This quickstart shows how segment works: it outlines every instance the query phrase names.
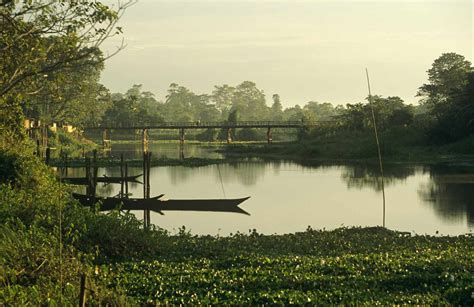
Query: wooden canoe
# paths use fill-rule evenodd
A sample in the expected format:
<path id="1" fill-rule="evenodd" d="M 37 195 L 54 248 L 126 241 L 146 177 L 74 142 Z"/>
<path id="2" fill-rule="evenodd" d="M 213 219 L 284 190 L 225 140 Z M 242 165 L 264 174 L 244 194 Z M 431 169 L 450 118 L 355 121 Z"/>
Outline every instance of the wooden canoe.
<path id="1" fill-rule="evenodd" d="M 241 203 L 250 198 L 250 197 L 235 199 L 174 199 L 164 200 L 160 198 L 164 195 L 163 194 L 149 199 L 133 198 L 94 197 L 96 198 L 85 195 L 73 193 L 73 197 L 79 201 L 83 206 L 92 206 L 97 203 L 100 205 L 100 211 L 108 211 L 117 208 L 124 210 L 151 210 L 161 214 L 161 211 L 197 211 L 220 212 L 229 212 L 250 215 L 249 213 L 237 206 Z"/>
<path id="2" fill-rule="evenodd" d="M 104 175 L 103 177 L 97 177 L 97 182 L 104 183 L 118 183 L 125 182 L 132 182 L 141 183 L 136 179 L 142 175 L 140 174 L 141 175 L 130 176 L 124 177 L 122 180 L 122 177 L 109 177 Z M 63 182 L 75 185 L 87 185 L 87 177 L 67 177 L 61 179 Z"/>

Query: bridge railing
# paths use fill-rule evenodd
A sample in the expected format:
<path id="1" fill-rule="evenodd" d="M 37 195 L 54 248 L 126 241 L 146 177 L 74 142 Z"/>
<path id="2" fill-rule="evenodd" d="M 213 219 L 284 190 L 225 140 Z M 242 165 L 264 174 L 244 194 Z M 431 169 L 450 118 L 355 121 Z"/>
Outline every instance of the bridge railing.
<path id="1" fill-rule="evenodd" d="M 194 121 L 192 122 L 167 122 L 155 123 L 139 122 L 135 123 L 113 122 L 106 122 L 96 126 L 85 127 L 85 129 L 145 129 L 149 128 L 160 129 L 158 128 L 167 129 L 176 129 L 181 128 L 185 129 L 194 128 L 243 128 L 247 127 L 252 128 L 266 128 L 264 127 L 272 128 L 285 127 L 285 128 L 310 126 L 314 126 L 323 122 L 320 121 L 239 121 L 234 123 L 226 122 L 208 122 Z"/>

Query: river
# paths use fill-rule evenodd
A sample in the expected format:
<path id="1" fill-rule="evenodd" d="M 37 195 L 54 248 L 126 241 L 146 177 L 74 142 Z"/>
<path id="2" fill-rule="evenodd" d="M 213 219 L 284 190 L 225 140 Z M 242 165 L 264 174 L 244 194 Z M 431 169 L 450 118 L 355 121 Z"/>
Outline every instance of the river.
<path id="1" fill-rule="evenodd" d="M 165 212 L 164 216 L 152 212 L 151 222 L 174 233 L 184 226 L 194 234 L 226 235 L 255 229 L 260 233 L 279 234 L 303 231 L 309 226 L 315 229 L 332 229 L 344 226 L 382 226 L 383 213 L 381 185 L 378 176 L 377 164 L 366 163 L 302 165 L 289 161 L 261 162 L 249 161 L 198 167 L 152 167 L 151 172 L 151 196 L 162 194 L 168 199 L 189 198 L 238 198 L 250 196 L 240 207 L 249 212 L 250 216 L 232 213 L 192 212 Z M 386 228 L 420 234 L 435 234 L 453 235 L 472 233 L 474 226 L 474 170 L 468 167 L 392 164 L 385 164 Z M 222 158 L 221 154 L 215 152 L 215 146 L 205 146 L 187 143 L 184 153 L 185 157 L 199 157 Z M 179 158 L 179 144 L 152 144 L 150 149 L 155 157 Z M 123 153 L 130 158 L 141 154 L 139 145 L 114 145 L 112 155 Z M 97 193 L 106 196 L 116 195 L 121 188 L 117 185 L 100 185 Z M 99 168 L 99 175 L 118 176 L 120 172 L 118 167 Z M 134 197 L 143 197 L 142 184 L 130 184 L 130 191 Z M 142 168 L 129 168 L 129 175 L 142 174 Z M 83 175 L 83 169 L 75 169 L 68 176 Z M 143 212 L 137 212 L 137 217 L 142 218 Z"/>

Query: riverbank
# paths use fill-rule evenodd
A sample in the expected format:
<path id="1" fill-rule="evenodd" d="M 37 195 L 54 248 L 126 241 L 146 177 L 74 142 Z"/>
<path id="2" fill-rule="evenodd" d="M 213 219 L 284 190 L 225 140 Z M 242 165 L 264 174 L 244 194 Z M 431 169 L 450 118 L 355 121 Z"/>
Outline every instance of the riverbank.
<path id="1" fill-rule="evenodd" d="M 361 162 L 374 161 L 378 159 L 376 143 L 372 136 L 362 135 L 349 135 L 345 136 L 317 137 L 306 141 L 266 144 L 231 144 L 218 150 L 230 159 L 247 158 L 259 158 L 268 160 L 287 159 L 304 163 L 333 162 Z M 397 134 L 397 136 L 389 135 L 383 135 L 381 142 L 381 149 L 383 160 L 389 163 L 421 163 L 425 164 L 436 163 L 474 163 L 474 136 L 454 143 L 441 145 L 424 145 L 425 141 L 413 136 L 404 138 Z"/>

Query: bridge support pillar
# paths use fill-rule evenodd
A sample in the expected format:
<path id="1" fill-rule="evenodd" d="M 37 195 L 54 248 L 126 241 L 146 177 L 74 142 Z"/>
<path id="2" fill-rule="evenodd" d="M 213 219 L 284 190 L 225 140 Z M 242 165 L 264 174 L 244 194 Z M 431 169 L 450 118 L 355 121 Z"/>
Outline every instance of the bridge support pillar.
<path id="1" fill-rule="evenodd" d="M 104 149 L 109 149 L 111 147 L 111 143 L 110 132 L 108 129 L 104 129 L 102 133 L 102 145 Z"/>
<path id="2" fill-rule="evenodd" d="M 184 128 L 180 128 L 179 131 L 179 135 L 180 145 L 182 146 L 184 145 L 185 137 L 185 130 Z"/>
<path id="3" fill-rule="evenodd" d="M 143 153 L 148 152 L 148 142 L 149 144 L 148 137 L 149 137 L 148 133 L 148 129 L 143 129 L 142 132 L 142 151 L 145 152 Z"/>
<path id="4" fill-rule="evenodd" d="M 270 144 L 272 143 L 272 134 L 271 127 L 268 127 L 267 132 L 267 143 Z"/>
<path id="5" fill-rule="evenodd" d="M 233 129 L 229 128 L 227 130 L 227 142 L 229 145 L 232 141 L 232 130 Z"/>

